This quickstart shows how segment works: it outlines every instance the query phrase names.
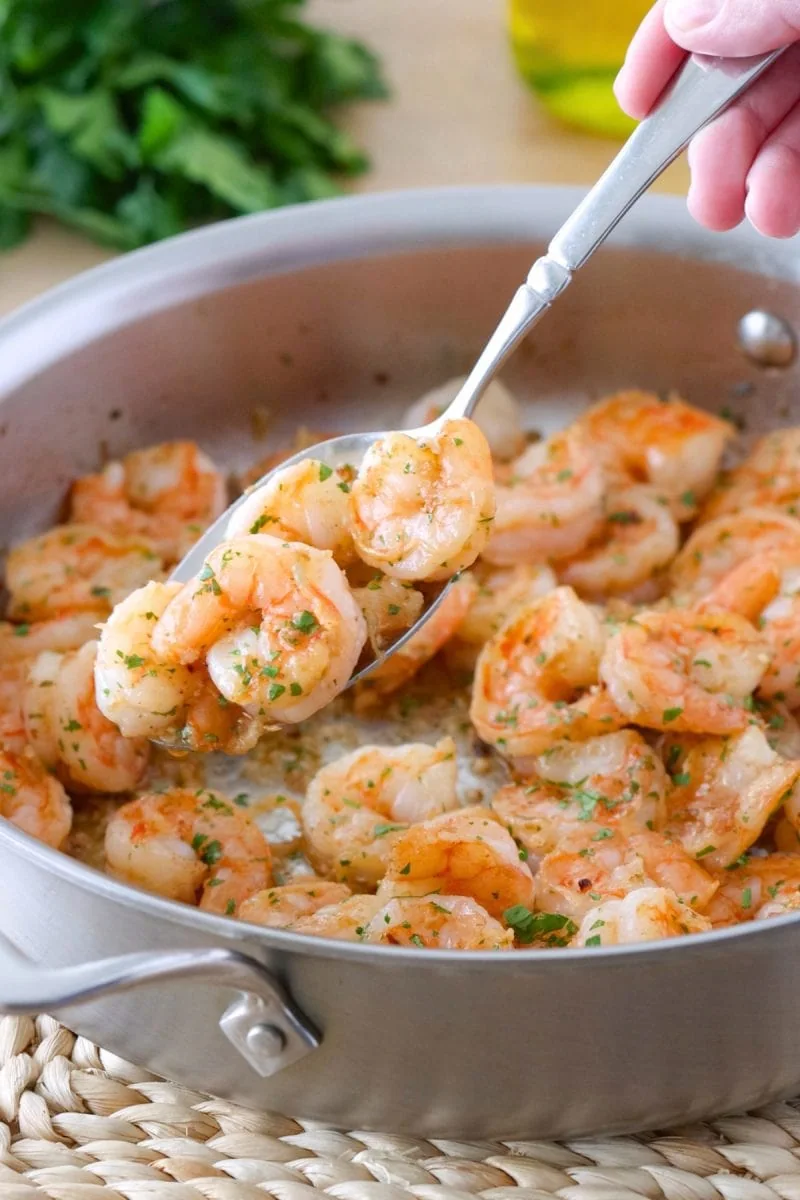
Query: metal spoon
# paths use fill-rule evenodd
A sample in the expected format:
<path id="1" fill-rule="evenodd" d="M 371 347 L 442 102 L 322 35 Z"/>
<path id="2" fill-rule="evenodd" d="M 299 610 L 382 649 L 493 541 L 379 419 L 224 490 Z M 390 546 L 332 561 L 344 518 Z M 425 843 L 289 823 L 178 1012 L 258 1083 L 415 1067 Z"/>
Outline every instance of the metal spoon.
<path id="1" fill-rule="evenodd" d="M 642 121 L 593 188 L 554 237 L 545 256 L 536 261 L 456 397 L 438 419 L 416 430 L 404 431 L 412 437 L 431 438 L 446 420 L 471 416 L 483 392 L 509 355 L 570 282 L 573 273 L 587 261 L 638 199 L 681 152 L 695 134 L 718 115 L 756 80 L 783 52 L 783 48 L 762 56 L 740 60 L 692 56 L 679 68 L 651 114 Z M 346 434 L 301 451 L 261 478 L 256 488 L 268 481 L 277 471 L 313 457 L 334 470 L 346 464 L 357 467 L 372 444 L 386 432 Z M 172 581 L 187 582 L 201 571 L 205 557 L 223 540 L 230 517 L 246 497 L 238 499 L 208 530 L 172 573 Z M 416 623 L 372 661 L 353 674 L 348 686 L 366 677 L 415 635 L 436 610 L 453 584 L 452 578 L 435 593 L 428 593 L 428 604 Z"/>

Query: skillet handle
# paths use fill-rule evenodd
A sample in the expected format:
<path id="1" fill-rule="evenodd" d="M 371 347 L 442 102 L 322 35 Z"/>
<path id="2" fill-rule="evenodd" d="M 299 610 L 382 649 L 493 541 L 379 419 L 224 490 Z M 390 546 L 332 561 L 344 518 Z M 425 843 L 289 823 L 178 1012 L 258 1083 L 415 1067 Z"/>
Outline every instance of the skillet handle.
<path id="1" fill-rule="evenodd" d="M 133 953 L 68 967 L 48 968 L 31 962 L 0 934 L 0 1015 L 24 1015 L 55 1011 L 156 982 L 183 979 L 192 979 L 232 988 L 240 993 L 224 1012 L 218 1023 L 223 1033 L 258 1074 L 268 1078 L 306 1055 L 320 1044 L 320 1035 L 293 1003 L 269 971 L 255 959 L 232 949 L 220 948 Z"/>

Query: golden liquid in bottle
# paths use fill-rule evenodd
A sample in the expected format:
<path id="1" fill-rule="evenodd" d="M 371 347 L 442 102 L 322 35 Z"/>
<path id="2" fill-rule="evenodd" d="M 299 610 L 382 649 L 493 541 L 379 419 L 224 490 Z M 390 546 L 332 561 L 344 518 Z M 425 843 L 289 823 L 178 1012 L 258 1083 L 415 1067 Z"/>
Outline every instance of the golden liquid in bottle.
<path id="1" fill-rule="evenodd" d="M 508 0 L 512 44 L 519 71 L 551 114 L 563 121 L 600 134 L 625 137 L 635 125 L 618 107 L 612 91 L 613 80 L 622 63 L 629 40 L 651 5 L 650 0 Z"/>

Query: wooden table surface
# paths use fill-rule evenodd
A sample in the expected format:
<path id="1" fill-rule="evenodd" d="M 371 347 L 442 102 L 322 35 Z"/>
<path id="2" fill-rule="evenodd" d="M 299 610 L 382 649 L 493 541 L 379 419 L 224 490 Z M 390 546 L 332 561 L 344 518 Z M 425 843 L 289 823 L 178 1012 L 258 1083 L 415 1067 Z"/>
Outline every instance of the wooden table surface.
<path id="1" fill-rule="evenodd" d="M 504 0 L 310 0 L 309 15 L 318 22 L 367 40 L 383 59 L 392 90 L 391 100 L 354 106 L 341 119 L 369 151 L 374 168 L 355 183 L 353 190 L 364 191 L 465 183 L 536 182 L 587 184 L 596 179 L 617 148 L 614 142 L 583 135 L 556 124 L 543 113 L 515 73 L 506 38 Z M 110 258 L 111 253 L 49 222 L 42 222 L 28 244 L 0 258 L 0 315 L 77 272 Z M 688 174 L 682 161 L 659 180 L 658 189 L 685 192 Z"/>

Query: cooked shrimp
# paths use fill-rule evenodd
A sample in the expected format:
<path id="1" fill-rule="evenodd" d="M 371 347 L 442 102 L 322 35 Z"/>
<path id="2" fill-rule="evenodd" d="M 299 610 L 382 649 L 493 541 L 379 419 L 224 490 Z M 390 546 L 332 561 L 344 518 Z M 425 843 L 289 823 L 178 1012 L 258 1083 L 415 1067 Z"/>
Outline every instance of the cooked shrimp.
<path id="1" fill-rule="evenodd" d="M 796 517 L 800 515 L 800 428 L 788 428 L 772 432 L 759 439 L 746 459 L 737 467 L 723 474 L 703 509 L 702 520 L 706 521 L 753 506 L 778 508 Z"/>
<path id="2" fill-rule="evenodd" d="M 779 593 L 761 608 L 758 625 L 770 653 L 770 663 L 759 686 L 759 695 L 765 699 L 785 702 L 791 710 L 800 707 L 800 552 L 793 561 L 782 569 L 776 565 L 779 581 Z M 778 556 L 781 566 L 787 556 Z"/>
<path id="3" fill-rule="evenodd" d="M 299 917 L 291 927 L 294 932 L 326 938 L 330 938 L 357 942 L 364 940 L 369 922 L 383 906 L 381 901 L 375 895 L 355 895 L 338 903 L 324 907 L 309 915 Z"/>
<path id="4" fill-rule="evenodd" d="M 618 475 L 651 485 L 667 497 L 677 519 L 683 521 L 695 515 L 698 503 L 713 485 L 724 449 L 734 432 L 730 423 L 694 407 L 674 395 L 664 403 L 655 394 L 638 391 L 627 391 L 613 395 L 590 408 L 577 423 L 611 476 Z"/>
<path id="5" fill-rule="evenodd" d="M 373 916 L 367 925 L 363 937 L 363 941 L 431 949 L 460 950 L 510 950 L 513 946 L 513 931 L 507 929 L 470 896 L 436 895 L 432 896 L 403 896 L 392 899 Z"/>
<path id="6" fill-rule="evenodd" d="M 640 614 L 623 626 L 608 640 L 598 671 L 617 707 L 629 720 L 649 728 L 683 732 L 727 734 L 743 730 L 751 719 L 745 702 L 758 685 L 770 661 L 764 641 L 745 619 L 726 612 L 700 613 L 678 609 Z"/>
<path id="7" fill-rule="evenodd" d="M 666 773 L 659 757 L 637 732 L 624 730 L 576 743 L 558 744 L 536 760 L 537 777 L 500 789 L 493 798 L 490 806 L 512 835 L 531 855 L 540 856 L 555 850 L 564 839 L 575 836 L 604 838 L 611 829 L 624 836 L 664 827 Z"/>
<path id="8" fill-rule="evenodd" d="M 367 712 L 385 697 L 396 691 L 410 680 L 424 665 L 434 657 L 459 629 L 476 594 L 477 586 L 471 574 L 467 573 L 458 578 L 435 612 L 404 646 L 399 648 L 366 679 L 356 686 L 356 712 Z"/>
<path id="9" fill-rule="evenodd" d="M 418 620 L 424 605 L 424 598 L 421 592 L 408 583 L 378 574 L 363 587 L 352 587 L 352 593 L 365 619 L 368 639 L 373 652 L 377 655 L 382 653 Z"/>
<path id="10" fill-rule="evenodd" d="M 260 723 L 237 706 L 228 703 L 209 678 L 204 666 L 197 664 L 186 666 L 167 662 L 153 651 L 153 634 L 159 619 L 169 604 L 182 590 L 182 585 L 151 582 L 117 605 L 101 631 L 95 667 L 95 685 L 97 704 L 102 714 L 117 726 L 126 738 L 153 738 L 175 747 L 200 751 L 221 750 L 230 753 L 244 753 L 255 745 L 261 733 Z"/>
<path id="11" fill-rule="evenodd" d="M 116 602 L 162 571 L 162 562 L 150 541 L 139 536 L 118 536 L 98 526 L 76 524 L 59 526 L 13 547 L 8 556 L 6 567 L 6 585 L 10 595 L 8 614 L 15 621 L 45 621 L 73 611 L 91 611 L 102 615 L 108 613 Z"/>
<path id="12" fill-rule="evenodd" d="M 414 825 L 395 839 L 390 849 L 387 872 L 378 894 L 386 898 L 439 894 L 471 897 L 492 916 L 500 917 L 506 909 L 519 905 L 533 906 L 533 877 L 515 842 L 489 810 L 476 806 L 448 813 Z"/>
<path id="13" fill-rule="evenodd" d="M 78 649 L 88 641 L 95 639 L 97 635 L 98 613 L 90 611 L 78 611 L 40 622 L 19 624 L 0 621 L 0 663 L 5 664 L 33 659 L 44 651 L 65 652 Z"/>
<path id="14" fill-rule="evenodd" d="M 31 836 L 56 849 L 62 848 L 70 832 L 72 821 L 72 808 L 68 795 L 62 786 L 30 751 L 16 753 L 0 748 L 0 815 Z"/>
<path id="15" fill-rule="evenodd" d="M 674 559 L 669 571 L 670 585 L 680 602 L 693 603 L 704 599 L 736 568 L 746 560 L 792 551 L 800 553 L 800 521 L 781 513 L 762 508 L 749 508 L 733 515 L 723 516 L 698 527 Z"/>
<path id="16" fill-rule="evenodd" d="M 696 611 L 715 611 L 726 610 L 737 614 L 754 623 L 758 621 L 763 611 L 775 597 L 780 589 L 781 574 L 774 556 L 767 554 L 758 554 L 744 560 L 725 574 L 717 584 L 699 601 L 693 605 Z"/>
<path id="17" fill-rule="evenodd" d="M 40 653 L 51 649 L 60 652 L 76 649 L 96 636 L 97 612 L 76 612 L 33 624 L 14 624 L 0 621 L 0 744 L 13 751 L 21 752 L 28 742 L 23 709 L 23 697 L 30 667 Z"/>
<path id="18" fill-rule="evenodd" d="M 243 491 L 257 485 L 264 476 L 301 451 L 309 449 L 318 444 L 340 436 L 340 432 L 320 431 L 300 425 L 296 430 L 290 444 L 270 452 L 245 471 L 238 480 Z"/>
<path id="19" fill-rule="evenodd" d="M 302 917 L 313 915 L 321 909 L 348 899 L 351 894 L 349 888 L 343 884 L 316 879 L 303 880 L 258 891 L 239 905 L 236 913 L 237 919 L 275 928 L 286 928 Z"/>
<path id="20" fill-rule="evenodd" d="M 583 550 L 602 522 L 605 480 L 595 452 L 589 442 L 573 427 L 542 442 L 533 444 L 511 466 L 508 482 L 498 485 L 496 492 L 497 509 L 489 543 L 482 555 L 487 561 L 499 565 L 510 565 L 521 562 L 540 562 L 572 557 Z"/>
<path id="21" fill-rule="evenodd" d="M 319 872 L 360 887 L 375 887 L 386 871 L 392 845 L 410 825 L 457 807 L 455 746 L 451 738 L 444 738 L 435 745 L 413 744 L 396 747 L 365 746 L 323 767 L 311 781 L 301 815 L 310 860 Z"/>
<path id="22" fill-rule="evenodd" d="M 226 798 L 210 791 L 175 788 L 163 793 L 149 793 L 122 805 L 111 818 L 106 829 L 105 848 L 107 864 L 113 874 L 165 897 L 191 904 L 199 903 L 201 909 L 234 916 L 240 903 L 271 885 L 271 858 L 269 846 L 257 827 Z"/>
<path id="23" fill-rule="evenodd" d="M 548 566 L 523 564 L 507 567 L 496 567 L 479 562 L 474 569 L 477 590 L 467 613 L 459 625 L 455 635 L 459 643 L 464 643 L 478 650 L 499 630 L 506 621 L 524 606 L 554 590 L 557 585 L 555 574 Z"/>
<path id="24" fill-rule="evenodd" d="M 341 567 L 353 560 L 355 553 L 350 527 L 349 485 L 344 476 L 317 460 L 309 459 L 280 471 L 265 484 L 254 488 L 232 515 L 225 536 L 230 539 L 243 534 L 267 533 L 279 538 L 308 545 L 320 550 L 329 550 Z"/>
<path id="25" fill-rule="evenodd" d="M 492 380 L 476 406 L 472 419 L 486 437 L 493 458 L 504 461 L 514 458 L 524 450 L 526 438 L 521 426 L 521 412 L 519 403 L 505 385 L 498 380 Z M 452 379 L 427 393 L 417 400 L 405 413 L 401 423 L 403 428 L 412 429 L 432 422 L 442 415 L 466 381 L 466 376 Z"/>
<path id="26" fill-rule="evenodd" d="M 676 553 L 679 542 L 678 527 L 664 496 L 651 487 L 631 486 L 624 490 L 610 493 L 605 501 L 603 522 L 582 552 L 559 566 L 560 581 L 574 587 L 579 594 L 594 598 L 628 594 L 659 575 Z"/>
<path id="27" fill-rule="evenodd" d="M 600 946 L 624 944 L 663 939 L 708 931 L 712 928 L 711 922 L 680 901 L 669 888 L 641 887 L 630 892 L 622 898 L 608 900 L 589 910 L 584 917 L 572 946 Z"/>
<path id="28" fill-rule="evenodd" d="M 672 785 L 667 794 L 667 829 L 669 834 L 706 867 L 721 870 L 736 862 L 759 838 L 771 816 L 789 796 L 800 775 L 800 761 L 785 761 L 771 748 L 763 731 L 753 725 L 731 738 L 708 738 L 684 743 L 679 740 L 672 743 L 670 755 Z"/>
<path id="29" fill-rule="evenodd" d="M 23 708 L 27 735 L 33 748 L 47 767 L 56 771 L 65 784 L 76 790 L 112 793 L 134 790 L 141 782 L 148 766 L 150 743 L 142 738 L 130 739 L 121 735 L 119 730 L 98 708 L 95 696 L 94 671 L 98 642 L 88 642 L 79 650 L 61 655 L 47 650 L 33 662 L 24 691 Z"/>
<path id="30" fill-rule="evenodd" d="M 166 663 L 187 666 L 205 661 L 211 679 L 224 698 L 266 723 L 285 724 L 304 720 L 332 700 L 347 685 L 367 637 L 365 623 L 345 577 L 328 552 L 258 534 L 239 537 L 221 543 L 209 555 L 201 572 L 168 602 L 152 633 L 152 650 Z"/>
<path id="31" fill-rule="evenodd" d="M 176 441 L 163 443 L 130 453 L 120 461 L 111 461 L 100 473 L 80 478 L 72 485 L 69 520 L 98 525 L 120 535 L 141 535 L 152 539 L 167 563 L 181 558 L 204 531 L 225 509 L 226 489 L 223 475 L 193 441 Z"/>
<path id="32" fill-rule="evenodd" d="M 596 687 L 605 634 L 597 614 L 567 587 L 561 587 L 517 612 L 485 646 L 477 661 L 470 714 L 480 737 L 514 760 L 541 754 L 560 740 L 581 740 L 617 729 L 624 721 L 605 691 Z"/>
<path id="33" fill-rule="evenodd" d="M 536 907 L 544 911 L 558 913 L 579 922 L 594 905 L 609 898 L 622 897 L 638 888 L 653 886 L 670 888 L 684 904 L 701 912 L 705 910 L 717 890 L 718 884 L 711 874 L 685 852 L 680 845 L 655 832 L 647 832 L 625 839 L 619 835 L 575 841 L 547 855 L 541 862 L 535 877 Z"/>
<path id="34" fill-rule="evenodd" d="M 366 563 L 395 578 L 413 581 L 446 579 L 472 564 L 486 544 L 495 510 L 493 477 L 489 447 L 477 426 L 469 420 L 447 421 L 436 434 L 422 442 L 402 433 L 389 434 L 372 445 L 365 456 L 351 489 L 352 532 L 357 552 Z"/>
<path id="35" fill-rule="evenodd" d="M 781 852 L 751 857 L 742 865 L 719 873 L 719 890 L 705 911 L 715 928 L 752 920 L 766 904 L 773 902 L 792 908 L 800 896 L 800 853 Z"/>
<path id="36" fill-rule="evenodd" d="M 800 892 L 792 893 L 781 893 L 773 900 L 769 900 L 766 904 L 762 905 L 754 915 L 754 919 L 761 920 L 786 915 L 800 909 Z"/>

